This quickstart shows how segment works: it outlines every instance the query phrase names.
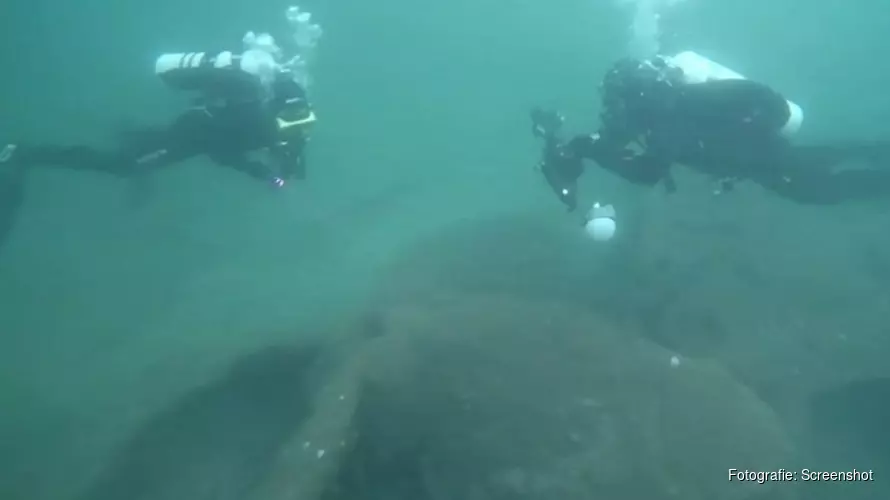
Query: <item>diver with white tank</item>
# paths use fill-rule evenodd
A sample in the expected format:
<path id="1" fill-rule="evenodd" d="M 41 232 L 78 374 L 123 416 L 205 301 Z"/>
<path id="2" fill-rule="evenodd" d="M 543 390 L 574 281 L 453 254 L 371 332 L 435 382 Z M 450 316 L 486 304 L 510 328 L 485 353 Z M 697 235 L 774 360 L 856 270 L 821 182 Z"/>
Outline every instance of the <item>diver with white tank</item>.
<path id="1" fill-rule="evenodd" d="M 19 167 L 52 166 L 98 171 L 127 176 L 205 155 L 218 164 L 232 167 L 275 187 L 283 187 L 287 178 L 305 178 L 304 150 L 308 140 L 308 126 L 316 120 L 306 92 L 308 81 L 307 68 L 322 29 L 311 21 L 309 13 L 292 6 L 287 11 L 287 19 L 291 27 L 295 52 L 288 60 L 271 35 L 248 32 L 243 39 L 244 49 L 240 54 L 228 51 L 164 54 L 156 59 L 155 74 L 166 84 L 178 90 L 197 92 L 193 107 L 182 113 L 167 127 L 145 127 L 121 133 L 121 141 L 114 150 L 106 151 L 87 146 L 65 146 L 21 143 L 9 144 L 0 150 L 0 168 L 3 163 Z M 265 160 L 251 157 L 257 153 L 267 153 Z"/>
<path id="2" fill-rule="evenodd" d="M 634 184 L 653 185 L 661 183 L 670 191 L 677 189 L 671 174 L 671 166 L 678 162 L 717 180 L 716 194 L 729 191 L 740 181 L 749 180 L 789 200 L 809 204 L 828 204 L 890 196 L 890 141 L 811 146 L 795 145 L 790 140 L 802 126 L 803 114 L 801 108 L 768 86 L 748 79 L 695 52 L 687 51 L 673 56 L 660 56 L 649 59 L 622 59 L 611 68 L 601 84 L 602 109 L 600 130 L 593 134 L 582 134 L 563 142 L 558 136 L 564 118 L 557 112 L 537 108 L 531 111 L 533 135 L 545 140 L 540 168 L 551 188 L 571 212 L 577 206 L 577 180 L 583 172 L 583 160 L 588 160 Z"/>

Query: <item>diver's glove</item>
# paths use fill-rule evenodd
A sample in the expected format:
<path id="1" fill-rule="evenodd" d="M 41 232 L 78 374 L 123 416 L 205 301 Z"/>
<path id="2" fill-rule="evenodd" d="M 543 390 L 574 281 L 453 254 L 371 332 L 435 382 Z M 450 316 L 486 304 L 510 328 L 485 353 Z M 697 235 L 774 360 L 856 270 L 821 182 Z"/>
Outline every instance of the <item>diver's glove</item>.
<path id="1" fill-rule="evenodd" d="M 574 211 L 577 207 L 577 182 L 583 171 L 583 162 L 581 158 L 575 155 L 564 146 L 555 144 L 545 146 L 541 161 L 538 166 L 553 191 L 570 212 Z"/>
<path id="2" fill-rule="evenodd" d="M 547 140 L 555 138 L 556 133 L 560 130 L 564 122 L 564 116 L 556 111 L 546 110 L 536 107 L 531 110 L 530 115 L 532 122 L 532 132 L 535 137 L 539 137 Z"/>
<path id="3" fill-rule="evenodd" d="M 532 122 L 532 135 L 544 139 L 542 158 L 538 166 L 553 191 L 570 212 L 575 210 L 577 206 L 577 180 L 583 171 L 583 166 L 581 158 L 574 154 L 570 148 L 558 141 L 557 134 L 565 121 L 562 113 L 536 107 L 531 110 L 530 115 Z"/>

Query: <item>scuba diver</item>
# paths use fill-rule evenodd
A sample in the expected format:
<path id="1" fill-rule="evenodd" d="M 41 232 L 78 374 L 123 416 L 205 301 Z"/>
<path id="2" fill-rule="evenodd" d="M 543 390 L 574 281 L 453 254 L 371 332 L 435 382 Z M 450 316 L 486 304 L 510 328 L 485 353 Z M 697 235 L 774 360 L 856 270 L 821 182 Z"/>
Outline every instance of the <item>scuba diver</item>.
<path id="1" fill-rule="evenodd" d="M 577 206 L 577 180 L 583 172 L 583 160 L 588 160 L 634 184 L 652 186 L 661 182 L 670 193 L 677 189 L 670 170 L 674 163 L 684 164 L 696 171 L 712 176 L 717 182 L 716 194 L 730 191 L 740 181 L 749 180 L 787 199 L 803 204 L 826 204 L 890 196 L 890 141 L 818 146 L 794 146 L 789 139 L 800 129 L 804 114 L 800 107 L 766 85 L 752 81 L 694 52 L 683 52 L 674 56 L 659 56 L 649 60 L 624 59 L 617 62 L 606 75 L 601 85 L 602 100 L 601 126 L 597 133 L 579 135 L 567 141 L 559 140 L 558 133 L 565 119 L 557 112 L 535 108 L 531 113 L 533 134 L 545 141 L 539 166 L 549 185 L 571 212 Z"/>
<path id="2" fill-rule="evenodd" d="M 199 92 L 191 108 L 182 113 L 166 127 L 146 127 L 121 132 L 118 146 L 109 152 L 87 146 L 68 146 L 16 143 L 0 148 L 0 169 L 5 164 L 20 168 L 41 165 L 98 171 L 124 176 L 134 175 L 203 155 L 218 164 L 234 168 L 275 187 L 282 187 L 289 178 L 303 179 L 306 175 L 304 152 L 309 138 L 307 128 L 316 119 L 306 93 L 305 59 L 300 54 L 284 64 L 280 62 L 282 52 L 270 35 L 249 33 L 244 37 L 245 51 L 239 55 L 229 51 L 164 54 L 156 60 L 155 71 L 161 80 L 175 89 Z M 300 49 L 311 48 L 321 33 L 319 26 L 309 23 L 309 15 L 293 7 L 288 12 L 288 18 L 295 29 L 295 41 L 299 32 L 305 44 Z M 259 151 L 267 154 L 265 161 L 251 156 Z"/>

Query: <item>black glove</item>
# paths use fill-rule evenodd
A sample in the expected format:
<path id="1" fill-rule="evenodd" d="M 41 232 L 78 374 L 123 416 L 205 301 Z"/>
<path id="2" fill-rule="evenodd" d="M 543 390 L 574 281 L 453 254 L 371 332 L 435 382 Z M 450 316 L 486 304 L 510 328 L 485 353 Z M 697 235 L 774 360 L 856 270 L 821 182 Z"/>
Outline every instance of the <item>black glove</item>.
<path id="1" fill-rule="evenodd" d="M 574 155 L 561 146 L 555 145 L 551 147 L 545 147 L 543 157 L 539 166 L 545 178 L 553 191 L 566 206 L 570 213 L 577 208 L 577 181 L 583 171 L 583 163 L 581 158 Z"/>
<path id="2" fill-rule="evenodd" d="M 550 111 L 535 107 L 530 113 L 532 121 L 532 132 L 534 136 L 546 139 L 553 139 L 561 127 L 564 121 L 564 117 L 557 111 Z"/>
<path id="3" fill-rule="evenodd" d="M 556 136 L 564 122 L 564 117 L 558 112 L 535 107 L 530 113 L 533 135 L 544 139 L 544 144 L 541 161 L 539 167 L 552 190 L 567 207 L 570 212 L 575 210 L 577 206 L 577 180 L 583 171 L 582 160 L 561 144 Z"/>

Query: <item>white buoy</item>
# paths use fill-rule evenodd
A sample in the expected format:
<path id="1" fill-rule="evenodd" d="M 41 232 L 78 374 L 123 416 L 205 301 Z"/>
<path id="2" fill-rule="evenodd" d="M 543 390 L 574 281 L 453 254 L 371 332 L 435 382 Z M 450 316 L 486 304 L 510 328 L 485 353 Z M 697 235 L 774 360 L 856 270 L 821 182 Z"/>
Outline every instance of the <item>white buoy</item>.
<path id="1" fill-rule="evenodd" d="M 589 237 L 596 241 L 602 242 L 611 240 L 614 236 L 616 229 L 616 213 L 613 205 L 601 205 L 596 202 L 588 212 L 585 227 L 585 231 Z"/>

